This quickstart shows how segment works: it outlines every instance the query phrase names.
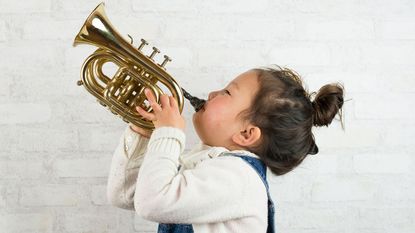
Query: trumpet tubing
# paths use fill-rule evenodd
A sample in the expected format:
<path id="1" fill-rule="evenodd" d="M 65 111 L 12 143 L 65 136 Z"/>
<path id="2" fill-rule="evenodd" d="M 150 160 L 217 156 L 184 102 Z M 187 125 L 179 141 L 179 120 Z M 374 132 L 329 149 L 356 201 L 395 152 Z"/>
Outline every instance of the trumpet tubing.
<path id="1" fill-rule="evenodd" d="M 144 55 L 141 50 L 147 43 L 143 38 L 140 45 L 137 49 L 130 43 L 125 40 L 115 29 L 109 21 L 104 11 L 104 3 L 101 3 L 92 11 L 81 28 L 74 40 L 73 46 L 81 44 L 90 44 L 99 48 L 85 60 L 81 69 L 81 79 L 77 85 L 83 85 L 91 94 L 95 96 L 100 104 L 108 108 L 111 112 L 120 117 L 127 123 L 131 123 L 141 128 L 153 130 L 154 126 L 151 122 L 139 115 L 135 108 L 139 106 L 148 111 L 152 111 L 151 107 L 145 104 L 146 98 L 144 94 L 144 89 L 149 88 L 154 94 L 158 103 L 160 96 L 164 93 L 160 85 L 164 85 L 171 93 L 173 97 L 177 100 L 180 112 L 182 112 L 184 103 L 184 92 L 188 99 L 194 98 L 193 102 L 198 102 L 200 108 L 204 100 L 188 95 L 166 71 L 164 67 L 167 62 L 172 60 L 167 56 L 164 56 L 164 61 L 160 64 L 155 63 L 154 58 L 156 54 L 160 52 L 157 48 L 153 47 L 153 52 L 148 56 Z M 103 71 L 103 65 L 109 62 L 114 63 L 117 67 L 114 77 L 108 77 Z"/>

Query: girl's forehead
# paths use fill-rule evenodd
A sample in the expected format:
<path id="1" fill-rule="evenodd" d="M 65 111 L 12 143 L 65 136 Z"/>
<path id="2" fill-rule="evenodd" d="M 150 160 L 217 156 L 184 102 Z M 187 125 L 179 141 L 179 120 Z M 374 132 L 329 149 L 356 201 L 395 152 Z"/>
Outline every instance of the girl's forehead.
<path id="1" fill-rule="evenodd" d="M 257 73 L 254 71 L 248 71 L 239 75 L 232 80 L 229 84 L 236 85 L 239 87 L 242 85 L 246 85 L 250 86 L 251 85 L 255 85 L 255 82 L 257 82 Z"/>

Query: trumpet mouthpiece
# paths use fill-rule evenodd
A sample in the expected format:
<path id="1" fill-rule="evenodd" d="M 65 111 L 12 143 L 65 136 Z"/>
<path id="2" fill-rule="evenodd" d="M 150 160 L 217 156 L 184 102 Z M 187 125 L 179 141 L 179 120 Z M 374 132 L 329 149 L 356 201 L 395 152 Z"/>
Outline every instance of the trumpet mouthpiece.
<path id="1" fill-rule="evenodd" d="M 196 112 L 198 112 L 204 105 L 206 101 L 206 100 L 201 99 L 191 95 L 186 91 L 182 88 L 181 88 L 183 92 L 185 98 L 189 100 L 191 105 L 193 106 Z"/>

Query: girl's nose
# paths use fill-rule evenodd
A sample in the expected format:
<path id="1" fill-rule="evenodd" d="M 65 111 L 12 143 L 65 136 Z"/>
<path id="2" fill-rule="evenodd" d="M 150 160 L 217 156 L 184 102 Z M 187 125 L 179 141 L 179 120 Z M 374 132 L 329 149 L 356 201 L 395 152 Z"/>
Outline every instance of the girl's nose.
<path id="1" fill-rule="evenodd" d="M 210 100 L 216 96 L 217 95 L 217 91 L 212 91 L 214 92 L 209 93 L 208 98 L 208 100 Z"/>
<path id="2" fill-rule="evenodd" d="M 210 94 L 209 92 L 208 99 L 209 100 L 211 100 L 213 97 L 213 92 L 211 92 Z"/>

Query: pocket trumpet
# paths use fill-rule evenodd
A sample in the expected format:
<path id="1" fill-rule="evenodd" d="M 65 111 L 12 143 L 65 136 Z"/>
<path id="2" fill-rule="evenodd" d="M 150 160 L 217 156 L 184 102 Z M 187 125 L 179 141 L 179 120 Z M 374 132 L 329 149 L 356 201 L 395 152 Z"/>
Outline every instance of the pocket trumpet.
<path id="1" fill-rule="evenodd" d="M 121 118 L 127 123 L 131 123 L 141 128 L 153 130 L 154 126 L 152 122 L 139 115 L 135 106 L 139 106 L 149 112 L 153 109 L 145 104 L 146 97 L 144 93 L 144 88 L 149 88 L 155 95 L 157 102 L 160 102 L 159 98 L 165 92 L 156 84 L 160 83 L 166 86 L 178 103 L 180 114 L 183 109 L 183 96 L 190 101 L 196 112 L 200 110 L 206 101 L 198 98 L 191 95 L 178 85 L 176 81 L 166 72 L 165 66 L 167 62 L 171 61 L 170 57 L 164 54 L 164 60 L 161 64 L 157 64 L 154 60 L 154 56 L 160 52 L 157 48 L 153 47 L 153 52 L 148 56 L 144 55 L 141 50 L 144 46 L 149 44 L 142 38 L 141 43 L 136 49 L 132 44 L 132 37 L 130 43 L 126 40 L 117 32 L 108 19 L 104 10 L 104 3 L 101 3 L 92 11 L 81 28 L 74 40 L 73 46 L 81 44 L 91 44 L 99 48 L 85 60 L 81 69 L 81 80 L 77 81 L 78 86 L 83 85 L 90 93 L 96 97 L 99 103 Z M 103 65 L 109 62 L 115 64 L 118 68 L 112 79 L 103 73 Z"/>

